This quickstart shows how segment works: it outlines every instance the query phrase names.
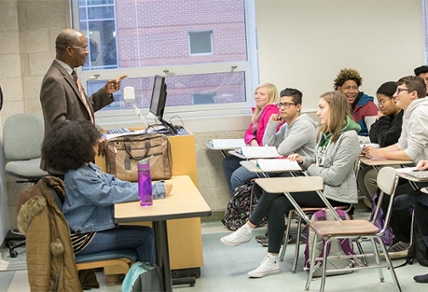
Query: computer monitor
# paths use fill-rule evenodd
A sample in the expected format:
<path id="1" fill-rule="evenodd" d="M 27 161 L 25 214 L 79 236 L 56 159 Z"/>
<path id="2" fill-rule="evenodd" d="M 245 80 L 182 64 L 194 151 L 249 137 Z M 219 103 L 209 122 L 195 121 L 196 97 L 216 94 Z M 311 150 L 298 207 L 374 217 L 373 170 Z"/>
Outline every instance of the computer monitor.
<path id="1" fill-rule="evenodd" d="M 174 126 L 169 123 L 163 119 L 164 112 L 166 103 L 167 93 L 167 86 L 165 82 L 165 77 L 156 75 L 154 79 L 154 83 L 153 87 L 151 100 L 149 108 L 149 112 L 154 115 L 159 122 L 168 130 L 173 134 L 177 134 L 177 131 Z"/>

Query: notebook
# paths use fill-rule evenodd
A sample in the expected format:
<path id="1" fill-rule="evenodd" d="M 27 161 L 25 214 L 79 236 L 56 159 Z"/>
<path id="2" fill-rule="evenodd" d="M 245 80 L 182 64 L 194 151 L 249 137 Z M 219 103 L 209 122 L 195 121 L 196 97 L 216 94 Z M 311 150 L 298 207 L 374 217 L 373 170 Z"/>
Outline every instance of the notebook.
<path id="1" fill-rule="evenodd" d="M 298 163 L 295 161 L 291 161 L 287 159 L 257 159 L 257 163 L 258 167 L 264 171 L 268 172 L 271 171 L 300 171 L 302 170 Z"/>
<path id="2" fill-rule="evenodd" d="M 244 146 L 246 147 L 241 147 L 242 155 L 246 158 L 248 159 L 253 158 L 275 158 L 280 156 L 280 155 L 277 151 L 276 147 L 272 146 Z"/>
<path id="3" fill-rule="evenodd" d="M 398 173 L 404 174 L 409 180 L 410 179 L 418 181 L 428 181 L 428 170 L 417 170 L 416 167 L 408 167 L 404 168 L 398 169 L 395 171 Z"/>
<path id="4" fill-rule="evenodd" d="M 211 142 L 212 148 L 217 149 L 231 149 L 238 148 L 242 147 L 246 145 L 244 141 L 244 139 L 213 139 Z"/>

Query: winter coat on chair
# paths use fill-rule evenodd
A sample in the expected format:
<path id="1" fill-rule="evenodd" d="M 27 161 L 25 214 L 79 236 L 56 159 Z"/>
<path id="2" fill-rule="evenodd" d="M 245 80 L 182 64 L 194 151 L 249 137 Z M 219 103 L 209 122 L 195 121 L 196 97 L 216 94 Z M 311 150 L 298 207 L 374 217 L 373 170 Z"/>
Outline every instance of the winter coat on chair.
<path id="1" fill-rule="evenodd" d="M 75 291 L 82 291 L 77 272 L 73 250 L 71 243 L 69 229 L 68 225 L 61 211 L 56 204 L 54 197 L 49 187 L 53 188 L 60 196 L 64 196 L 64 190 L 63 183 L 59 178 L 47 176 L 38 181 L 38 183 L 22 192 L 18 201 L 18 227 L 21 233 L 26 234 L 26 253 L 28 277 L 31 291 L 56 291 L 60 292 Z"/>

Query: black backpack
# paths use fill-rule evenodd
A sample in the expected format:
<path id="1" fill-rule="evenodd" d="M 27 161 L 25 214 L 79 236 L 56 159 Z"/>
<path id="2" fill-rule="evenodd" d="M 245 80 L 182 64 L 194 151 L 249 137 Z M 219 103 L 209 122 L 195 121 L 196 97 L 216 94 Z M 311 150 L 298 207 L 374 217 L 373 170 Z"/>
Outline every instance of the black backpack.
<path id="1" fill-rule="evenodd" d="M 228 230 L 234 231 L 236 230 L 245 224 L 251 215 L 252 211 L 254 210 L 258 200 L 254 194 L 253 196 L 253 191 L 254 179 L 245 184 L 237 188 L 236 189 L 234 195 L 228 204 L 224 217 L 221 221 Z M 257 227 L 264 226 L 267 222 L 266 216 L 262 221 Z"/>
<path id="2" fill-rule="evenodd" d="M 409 248 L 406 260 L 404 263 L 396 267 L 396 268 L 404 266 L 408 264 L 412 265 L 416 259 L 419 264 L 423 266 L 428 266 L 428 248 L 425 243 L 420 232 L 416 223 L 414 221 L 413 226 L 412 243 Z"/>
<path id="3" fill-rule="evenodd" d="M 415 258 L 419 263 L 419 264 L 424 266 L 428 266 L 428 248 L 425 243 L 420 232 L 416 222 L 414 222 L 413 227 L 412 245 L 409 248 L 407 258 L 409 260 L 409 264 L 412 264 Z"/>

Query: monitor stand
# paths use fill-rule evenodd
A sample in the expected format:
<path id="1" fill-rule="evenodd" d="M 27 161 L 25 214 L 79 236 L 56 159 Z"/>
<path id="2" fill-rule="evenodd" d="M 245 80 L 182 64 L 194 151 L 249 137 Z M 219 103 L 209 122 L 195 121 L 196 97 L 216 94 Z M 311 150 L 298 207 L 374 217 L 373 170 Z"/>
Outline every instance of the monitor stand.
<path id="1" fill-rule="evenodd" d="M 173 135 L 177 135 L 178 133 L 177 129 L 170 123 L 162 119 L 161 118 L 160 123 Z"/>
<path id="2" fill-rule="evenodd" d="M 161 124 L 164 128 L 165 126 L 165 132 L 164 134 L 178 135 L 178 131 L 177 130 L 172 124 L 168 122 L 163 119 L 159 119 L 159 118 L 150 113 L 149 112 L 148 117 L 155 119 L 154 120 L 155 124 Z"/>

